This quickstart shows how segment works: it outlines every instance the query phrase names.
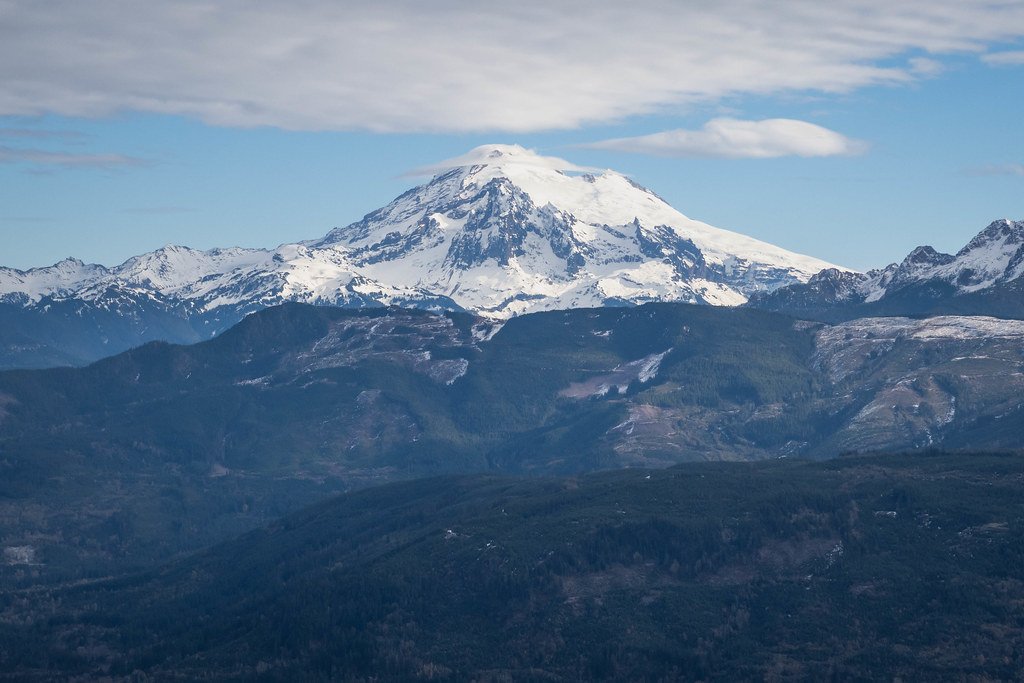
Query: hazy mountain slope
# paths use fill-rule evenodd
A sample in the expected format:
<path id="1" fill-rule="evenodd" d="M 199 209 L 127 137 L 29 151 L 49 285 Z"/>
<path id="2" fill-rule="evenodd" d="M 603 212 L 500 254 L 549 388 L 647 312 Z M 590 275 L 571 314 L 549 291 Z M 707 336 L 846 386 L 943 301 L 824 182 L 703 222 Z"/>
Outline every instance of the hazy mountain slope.
<path id="1" fill-rule="evenodd" d="M 574 472 L 639 462 L 670 463 L 692 458 L 761 457 L 758 447 L 735 451 L 727 439 L 698 437 L 665 450 L 636 444 L 620 452 L 615 443 L 630 436 L 626 395 L 673 376 L 682 395 L 729 405 L 756 394 L 784 397 L 806 389 L 810 372 L 800 365 L 811 352 L 810 337 L 795 330 L 787 319 L 754 311 L 719 311 L 710 307 L 670 306 L 540 314 L 513 320 L 486 342 L 494 327 L 459 313 L 452 317 L 409 311 L 351 311 L 290 305 L 259 312 L 219 338 L 191 347 L 151 344 L 85 368 L 0 372 L 0 529 L 6 543 L 35 545 L 45 564 L 32 570 L 48 573 L 148 560 L 221 538 L 233 530 L 258 524 L 332 491 L 435 472 L 500 471 Z M 760 362 L 737 367 L 733 354 L 749 358 L 755 350 L 775 349 Z M 730 339 L 716 362 L 715 339 Z M 667 373 L 670 348 L 679 356 Z M 757 327 L 757 336 L 739 332 Z"/>
<path id="2" fill-rule="evenodd" d="M 827 372 L 833 388 L 828 404 L 830 411 L 854 410 L 818 448 L 862 451 L 930 446 L 936 444 L 970 448 L 974 443 L 990 448 L 1019 448 L 1019 439 L 1010 439 L 997 426 L 1024 407 L 1024 321 L 977 317 L 941 316 L 924 319 L 892 317 L 859 319 L 818 330 L 815 363 Z"/>
<path id="3" fill-rule="evenodd" d="M 661 471 L 630 470 L 563 480 L 518 480 L 485 476 L 428 479 L 372 489 L 327 501 L 259 531 L 143 576 L 61 589 L 6 592 L 0 600 L 0 668 L 20 680 L 81 675 L 314 680 L 360 679 L 545 680 L 581 679 L 662 680 L 844 679 L 1013 680 L 1024 674 L 1020 644 L 1024 641 L 1024 506 L 1019 490 L 1024 464 L 1020 456 L 918 456 L 843 458 L 827 463 L 692 464 Z"/>
<path id="4" fill-rule="evenodd" d="M 0 372 L 0 537 L 8 547 L 33 546 L 41 564 L 0 571 L 3 581 L 144 563 L 221 539 L 336 491 L 433 473 L 484 471 L 560 474 L 626 466 L 664 466 L 691 460 L 754 460 L 784 456 L 832 457 L 841 452 L 944 445 L 1013 447 L 1024 391 L 1023 324 L 982 318 L 864 320 L 833 327 L 810 325 L 758 310 L 672 304 L 549 312 L 516 317 L 501 327 L 473 316 L 387 309 L 356 311 L 291 304 L 260 311 L 216 339 L 186 348 L 154 343 L 85 368 Z"/>

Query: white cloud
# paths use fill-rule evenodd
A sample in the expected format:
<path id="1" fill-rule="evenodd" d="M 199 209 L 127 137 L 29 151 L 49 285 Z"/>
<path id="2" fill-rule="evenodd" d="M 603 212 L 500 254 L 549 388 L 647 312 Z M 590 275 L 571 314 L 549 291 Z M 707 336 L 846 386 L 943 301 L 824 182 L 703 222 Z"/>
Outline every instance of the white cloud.
<path id="1" fill-rule="evenodd" d="M 981 58 L 985 63 L 995 66 L 1007 66 L 1024 65 L 1024 51 L 1006 51 L 984 54 Z"/>
<path id="2" fill-rule="evenodd" d="M 54 139 L 70 141 L 77 141 L 87 137 L 82 133 L 77 131 L 61 130 L 32 129 L 24 128 L 4 128 L 0 127 L 0 138 L 31 139 Z"/>
<path id="3" fill-rule="evenodd" d="M 560 158 L 539 155 L 536 151 L 526 149 L 518 145 L 489 144 L 476 147 L 464 155 L 412 170 L 405 174 L 407 177 L 428 176 L 455 168 L 488 164 L 513 164 L 519 166 L 529 166 L 561 171 L 582 172 L 597 172 L 601 169 L 580 166 Z"/>
<path id="4" fill-rule="evenodd" d="M 934 59 L 922 57 L 915 57 L 908 60 L 908 64 L 912 73 L 919 76 L 926 77 L 932 77 L 937 76 L 945 71 L 945 66 L 940 62 Z"/>
<path id="5" fill-rule="evenodd" d="M 989 165 L 968 169 L 968 174 L 976 176 L 999 176 L 1003 175 L 1018 176 L 1024 176 L 1024 164 L 1018 164 L 1013 163 L 1009 164 L 1001 164 Z"/>
<path id="6" fill-rule="evenodd" d="M 745 158 L 773 158 L 786 156 L 817 157 L 858 154 L 867 147 L 863 142 L 848 138 L 839 133 L 808 122 L 789 119 L 772 119 L 751 121 L 728 118 L 717 118 L 708 122 L 699 130 L 672 130 L 643 136 L 613 139 L 587 144 L 586 147 L 676 157 Z"/>
<path id="7" fill-rule="evenodd" d="M 515 3 L 484 3 L 466 0 L 350 0 L 305 0 L 254 2 L 247 0 L 46 0 L 0 0 L 0 115 L 102 116 L 126 110 L 185 115 L 216 125 L 278 127 L 309 130 L 440 131 L 481 130 L 519 132 L 572 127 L 742 94 L 771 94 L 800 91 L 840 92 L 875 84 L 898 84 L 919 77 L 924 62 L 909 55 L 985 50 L 988 45 L 1024 37 L 1024 3 L 1001 0 L 821 0 L 684 2 L 676 0 L 520 0 Z"/>

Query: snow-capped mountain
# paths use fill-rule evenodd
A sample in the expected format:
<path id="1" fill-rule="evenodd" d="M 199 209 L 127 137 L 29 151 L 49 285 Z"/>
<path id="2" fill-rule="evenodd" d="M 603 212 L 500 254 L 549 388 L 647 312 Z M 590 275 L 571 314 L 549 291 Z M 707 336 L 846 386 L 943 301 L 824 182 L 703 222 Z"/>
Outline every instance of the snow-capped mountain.
<path id="1" fill-rule="evenodd" d="M 959 312 L 1015 317 L 1024 315 L 1024 303 L 1020 296 L 1024 286 L 1024 223 L 1005 219 L 992 222 L 954 255 L 941 253 L 929 246 L 918 246 L 902 261 L 877 270 L 861 273 L 826 269 L 806 282 L 791 285 L 753 297 L 751 304 L 763 308 L 798 314 L 823 315 L 828 318 L 881 314 L 913 314 Z"/>
<path id="2" fill-rule="evenodd" d="M 51 266 L 30 269 L 25 271 L 0 266 L 0 303 L 31 304 L 47 296 L 62 297 L 71 296 L 80 288 L 99 281 L 109 274 L 109 270 L 97 264 L 86 264 L 77 259 L 67 258 Z"/>
<path id="3" fill-rule="evenodd" d="M 426 184 L 413 189 L 354 224 L 334 230 L 321 239 L 266 250 L 233 248 L 202 251 L 170 245 L 110 269 L 69 260 L 51 267 L 24 271 L 0 269 L 0 294 L 5 301 L 29 304 L 47 298 L 74 298 L 102 305 L 111 287 L 188 303 L 190 308 L 206 314 L 223 307 L 246 312 L 287 300 L 347 306 L 398 304 L 470 310 L 487 317 L 502 318 L 537 310 L 672 300 L 728 305 L 744 303 L 751 293 L 803 281 L 830 264 L 687 218 L 654 194 L 617 173 L 581 174 L 569 163 L 541 156 L 517 146 L 487 145 L 455 161 Z"/>
<path id="4" fill-rule="evenodd" d="M 539 310 L 662 300 L 674 300 L 724 305 L 742 304 L 751 293 L 805 280 L 830 264 L 687 218 L 650 191 L 617 173 L 569 174 L 558 167 L 571 165 L 535 154 L 517 146 L 491 145 L 475 149 L 427 184 L 412 190 L 355 224 L 335 230 L 312 246 L 343 248 L 353 268 L 372 280 L 406 288 L 420 288 L 449 297 L 463 307 L 494 318 Z"/>
<path id="5" fill-rule="evenodd" d="M 918 247 L 899 264 L 894 264 L 882 270 L 869 272 L 860 288 L 867 301 L 879 300 L 891 292 L 911 284 L 929 280 L 946 282 L 955 287 L 957 292 L 963 294 L 970 293 L 1015 280 L 1024 274 L 1024 222 L 1004 219 L 992 223 L 980 232 L 955 255 L 941 254 L 929 246 Z"/>

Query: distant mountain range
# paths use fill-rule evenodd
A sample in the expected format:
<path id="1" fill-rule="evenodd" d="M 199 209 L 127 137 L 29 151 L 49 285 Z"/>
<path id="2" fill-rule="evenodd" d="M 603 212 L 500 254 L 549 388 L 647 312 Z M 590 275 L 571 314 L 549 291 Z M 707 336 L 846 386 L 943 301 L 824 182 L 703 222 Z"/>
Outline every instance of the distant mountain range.
<path id="1" fill-rule="evenodd" d="M 591 174 L 516 146 L 488 145 L 476 149 L 384 207 L 321 238 L 270 250 L 234 248 L 203 251 L 171 245 L 111 268 L 69 259 L 48 267 L 24 271 L 0 267 L 0 368 L 82 365 L 153 340 L 192 343 L 213 337 L 255 310 L 290 301 L 349 308 L 398 306 L 436 311 L 462 311 L 497 320 L 542 310 L 635 305 L 655 300 L 730 306 L 747 305 L 810 319 L 833 321 L 880 315 L 979 314 L 1015 318 L 1024 316 L 1024 223 L 1005 220 L 990 224 L 954 256 L 921 246 L 900 263 L 864 275 L 687 218 L 650 191 L 615 172 Z"/>
<path id="2" fill-rule="evenodd" d="M 796 283 L 767 292 L 755 293 L 750 302 L 752 306 L 820 320 L 840 320 L 875 315 L 904 315 L 971 314 L 1015 318 L 1024 318 L 1024 221 L 999 220 L 992 223 L 972 239 L 955 255 L 940 253 L 928 246 L 917 247 L 902 262 L 863 274 L 827 268 L 804 283 Z"/>

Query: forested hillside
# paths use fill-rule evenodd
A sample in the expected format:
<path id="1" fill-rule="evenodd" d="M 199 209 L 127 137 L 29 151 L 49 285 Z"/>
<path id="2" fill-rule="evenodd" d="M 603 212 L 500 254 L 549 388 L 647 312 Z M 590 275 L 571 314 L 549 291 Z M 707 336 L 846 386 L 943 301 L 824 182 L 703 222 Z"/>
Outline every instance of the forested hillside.
<path id="1" fill-rule="evenodd" d="M 377 487 L 335 498 L 204 553 L 137 576 L 64 587 L 6 592 L 0 605 L 0 667 L 12 681 L 74 676 L 283 680 L 548 680 L 610 678 L 629 680 L 880 680 L 1015 680 L 1024 675 L 1024 460 L 1021 456 L 921 454 L 842 458 L 827 462 L 705 463 L 652 471 L 637 469 L 558 479 L 522 479 L 481 475 L 434 478 Z"/>

